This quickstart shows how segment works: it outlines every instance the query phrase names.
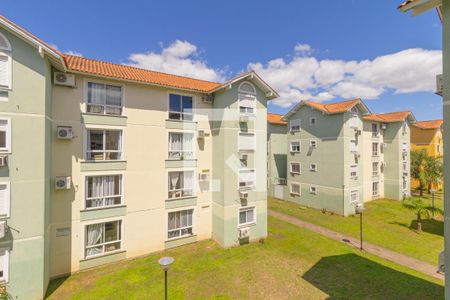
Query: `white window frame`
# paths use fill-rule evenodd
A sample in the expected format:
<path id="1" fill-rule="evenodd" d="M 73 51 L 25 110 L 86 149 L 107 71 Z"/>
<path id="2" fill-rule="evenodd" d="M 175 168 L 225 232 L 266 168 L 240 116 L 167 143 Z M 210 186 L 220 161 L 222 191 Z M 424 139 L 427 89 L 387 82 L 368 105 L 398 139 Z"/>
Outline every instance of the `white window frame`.
<path id="1" fill-rule="evenodd" d="M 252 206 L 248 207 L 240 207 L 238 210 L 238 219 L 237 217 L 238 228 L 246 227 L 252 225 L 256 225 L 257 223 L 257 213 L 256 206 Z M 240 214 L 242 211 L 246 211 L 245 212 L 249 211 L 253 211 L 253 221 L 248 222 L 248 221 L 244 223 L 240 223 Z M 246 220 L 247 218 L 247 213 L 246 215 Z"/>
<path id="2" fill-rule="evenodd" d="M 256 150 L 256 133 L 252 131 L 239 131 L 238 134 L 237 139 L 238 137 L 237 143 L 238 147 L 238 151 L 241 152 L 252 152 Z M 248 136 L 252 135 L 253 137 L 253 148 L 251 149 L 241 149 L 241 145 L 240 140 L 241 135 L 246 135 Z"/>
<path id="3" fill-rule="evenodd" d="M 9 267 L 10 261 L 9 257 L 10 253 L 9 254 L 10 250 L 6 248 L 1 248 L 0 251 L 0 253 L 4 252 L 4 255 L 0 255 L 0 259 L 4 260 L 3 261 L 4 268 L 3 272 L 3 276 L 0 277 L 0 282 L 4 283 L 8 283 L 9 281 Z"/>
<path id="4" fill-rule="evenodd" d="M 358 178 L 358 165 L 356 164 L 352 165 L 350 165 L 350 177 L 351 179 L 355 179 Z M 356 171 L 355 172 L 352 170 L 356 169 Z M 352 175 L 352 173 L 355 173 L 355 175 Z"/>
<path id="5" fill-rule="evenodd" d="M 196 234 L 196 224 L 195 219 L 196 215 L 196 211 L 194 207 L 183 207 L 182 209 L 178 208 L 167 211 L 166 216 L 166 240 L 168 241 L 180 239 L 188 237 L 193 236 Z M 183 212 L 184 211 L 192 211 L 192 224 L 187 226 L 181 226 L 178 228 L 173 229 L 169 229 L 169 216 L 171 213 L 175 213 L 179 212 L 181 217 L 181 212 Z M 179 236 L 171 237 L 169 239 L 169 232 L 173 232 L 174 231 L 179 231 L 180 235 Z M 183 229 L 189 229 L 187 228 L 191 228 L 191 234 L 187 234 L 181 235 L 181 233 Z M 181 219 L 180 221 L 180 226 L 181 224 Z"/>
<path id="6" fill-rule="evenodd" d="M 0 117 L 0 121 L 6 121 L 7 123 L 5 127 L 5 133 L 6 131 L 5 138 L 5 146 L 4 148 L 0 148 L 0 154 L 8 154 L 12 153 L 11 144 L 11 138 L 12 134 L 11 127 L 11 118 L 7 117 Z"/>
<path id="7" fill-rule="evenodd" d="M 356 138 L 352 139 L 350 139 L 349 144 L 350 152 L 354 153 L 357 152 L 358 152 L 358 142 Z M 354 148 L 353 146 L 354 144 Z"/>
<path id="8" fill-rule="evenodd" d="M 84 94 L 83 109 L 84 113 L 96 115 L 117 116 L 124 116 L 125 106 L 125 85 L 117 84 L 113 84 L 102 81 L 90 80 L 85 80 L 84 83 Z M 89 83 L 97 84 L 102 85 L 108 86 L 119 87 L 121 88 L 121 104 L 120 106 L 112 105 L 103 104 L 89 104 L 88 102 L 89 90 Z M 92 105 L 99 106 L 103 107 L 103 113 L 89 112 L 88 111 L 88 105 Z M 120 114 L 107 114 L 106 111 L 106 107 L 120 108 L 121 112 Z"/>
<path id="9" fill-rule="evenodd" d="M 407 161 L 403 161 L 402 164 L 402 172 L 408 172 L 408 163 Z"/>
<path id="10" fill-rule="evenodd" d="M 300 153 L 301 151 L 301 141 L 299 140 L 292 140 L 290 143 L 290 152 L 293 153 Z M 298 143 L 298 150 L 294 150 L 293 147 L 293 143 Z"/>
<path id="11" fill-rule="evenodd" d="M 310 148 L 315 149 L 317 148 L 317 140 L 315 139 L 311 139 L 309 145 L 310 143 Z"/>
<path id="12" fill-rule="evenodd" d="M 318 170 L 318 168 L 317 163 L 310 163 L 309 171 L 310 170 L 312 172 L 317 172 Z"/>
<path id="13" fill-rule="evenodd" d="M 0 90 L 12 90 L 12 72 L 13 74 L 12 65 L 12 57 L 11 52 L 12 54 L 12 49 L 10 41 L 6 37 L 6 36 L 1 33 L 0 32 L 0 37 L 4 39 L 7 45 L 7 47 L 1 47 L 0 50 L 0 56 L 4 56 L 7 57 L 7 78 L 8 84 L 3 86 L 3 85 L 0 86 Z"/>
<path id="14" fill-rule="evenodd" d="M 185 131 L 169 130 L 167 133 L 167 159 L 170 160 L 176 160 L 174 161 L 183 160 L 195 160 L 196 158 L 196 133 L 193 131 Z M 182 150 L 172 150 L 171 148 L 170 139 L 170 135 L 172 134 L 177 134 L 188 135 L 192 135 L 192 150 L 185 150 L 183 145 Z M 181 155 L 179 159 L 175 158 L 171 158 L 170 155 L 171 152 L 179 152 L 184 156 L 184 152 L 188 152 L 192 153 L 192 157 L 187 159 L 185 158 L 181 159 Z"/>
<path id="15" fill-rule="evenodd" d="M 301 196 L 301 184 L 299 183 L 292 182 L 290 185 L 290 194 L 292 195 Z M 299 193 L 298 191 L 298 193 L 293 191 L 292 187 L 294 186 L 298 186 Z"/>
<path id="16" fill-rule="evenodd" d="M 252 189 L 256 187 L 256 181 L 257 179 L 256 174 L 256 170 L 253 168 L 240 168 L 238 171 L 238 180 L 237 186 L 238 184 L 238 190 L 241 190 Z M 253 172 L 253 184 L 249 185 L 241 186 L 240 176 L 241 172 Z"/>
<path id="17" fill-rule="evenodd" d="M 406 121 L 405 120 L 402 125 L 402 135 L 405 135 L 409 132 L 407 131 L 408 125 Z"/>
<path id="18" fill-rule="evenodd" d="M 257 91 L 256 93 L 256 89 L 255 87 L 252 83 L 248 81 L 245 81 L 241 83 L 238 88 L 238 92 L 244 94 L 256 95 Z M 253 91 L 251 92 L 243 90 L 240 88 L 244 85 L 246 85 L 246 84 L 250 85 L 253 89 Z"/>
<path id="19" fill-rule="evenodd" d="M 197 185 L 196 179 L 197 174 L 195 169 L 193 168 L 185 168 L 181 169 L 176 168 L 168 170 L 167 169 L 166 176 L 167 182 L 166 180 L 167 188 L 166 187 L 167 194 L 166 192 L 167 198 L 165 198 L 169 201 L 182 199 L 195 197 L 196 195 L 196 183 Z M 193 173 L 192 184 L 192 189 L 187 188 L 183 187 L 184 188 L 178 189 L 170 190 L 169 180 L 170 180 L 169 174 L 171 173 L 175 173 L 176 172 L 180 172 L 184 173 L 187 172 L 191 172 Z M 169 197 L 169 193 L 173 192 L 171 193 L 179 192 L 183 193 L 183 191 L 189 191 L 187 190 L 192 190 L 192 195 L 183 196 L 177 197 Z"/>
<path id="20" fill-rule="evenodd" d="M 350 190 L 350 203 L 358 203 L 359 201 L 359 190 Z M 354 194 L 355 196 L 355 200 L 352 200 L 353 196 Z"/>
<path id="21" fill-rule="evenodd" d="M 11 194 L 10 181 L 0 181 L 0 186 L 3 185 L 5 185 L 6 189 L 5 190 L 5 210 L 3 214 L 0 210 L 0 219 L 7 218 L 11 217 L 10 216 L 10 210 Z"/>
<path id="22" fill-rule="evenodd" d="M 112 127 L 98 126 L 100 127 L 90 125 L 84 129 L 84 157 L 85 161 L 92 162 L 103 161 L 107 162 L 120 161 L 124 161 L 124 147 L 125 131 L 123 127 Z M 90 131 L 103 131 L 103 144 L 106 149 L 106 131 L 120 131 L 120 137 L 119 150 L 105 150 L 107 149 L 99 150 L 93 150 L 95 151 L 88 150 L 89 145 L 88 140 L 88 136 Z M 88 152 L 103 153 L 103 159 L 99 160 L 89 158 Z M 110 153 L 108 152 L 115 153 L 119 153 L 118 159 L 112 160 L 106 160 L 106 153 Z"/>
<path id="23" fill-rule="evenodd" d="M 124 173 L 110 173 L 106 174 L 101 173 L 103 174 L 88 174 L 83 176 L 84 184 L 84 194 L 83 209 L 86 210 L 93 210 L 106 209 L 125 205 L 124 198 L 125 193 L 124 192 L 124 186 L 125 188 L 124 179 Z M 120 194 L 118 195 L 95 197 L 88 199 L 88 179 L 91 177 L 106 177 L 109 176 L 120 176 Z M 96 198 L 103 199 L 103 204 L 105 199 L 110 198 L 118 198 L 116 197 L 120 197 L 121 201 L 120 204 L 109 205 L 105 205 L 96 207 L 87 207 L 87 201 L 90 200 L 95 200 Z"/>
<path id="24" fill-rule="evenodd" d="M 301 163 L 299 162 L 291 162 L 290 165 L 290 173 L 293 174 L 301 174 Z M 294 164 L 298 164 L 299 166 L 299 170 L 298 172 L 294 172 L 293 170 L 293 166 Z"/>
<path id="25" fill-rule="evenodd" d="M 379 176 L 380 170 L 379 172 L 380 167 L 379 166 L 379 162 L 372 162 L 372 176 Z"/>
<path id="26" fill-rule="evenodd" d="M 173 121 L 188 122 L 195 122 L 196 120 L 195 115 L 196 103 L 196 99 L 195 95 L 186 93 L 182 93 L 175 91 L 169 91 L 167 94 L 167 120 Z M 170 96 L 171 94 L 180 96 L 181 98 L 181 111 L 179 112 L 174 111 L 172 112 L 170 110 Z M 192 112 L 183 113 L 182 100 L 183 96 L 192 98 Z M 170 118 L 170 113 L 178 113 L 180 114 L 180 119 L 176 119 Z M 192 115 L 192 119 L 190 120 L 184 119 L 183 116 L 184 114 L 188 115 Z"/>
<path id="27" fill-rule="evenodd" d="M 301 130 L 301 119 L 293 119 L 289 121 L 289 131 L 292 132 L 300 132 Z M 296 129 L 293 129 L 294 128 Z"/>
<path id="28" fill-rule="evenodd" d="M 310 117 L 309 120 L 309 125 L 312 126 L 316 126 L 317 124 L 317 117 Z"/>
<path id="29" fill-rule="evenodd" d="M 379 143 L 377 142 L 372 142 L 372 156 L 374 157 L 378 157 L 379 155 L 380 150 Z M 376 143 L 376 151 L 374 151 L 374 146 Z"/>
<path id="30" fill-rule="evenodd" d="M 123 218 L 114 218 L 100 221 L 96 220 L 88 222 L 83 225 L 83 256 L 85 259 L 104 256 L 123 251 L 124 247 L 124 222 Z M 88 228 L 89 225 L 103 224 L 103 228 L 105 223 L 110 223 L 112 222 L 120 222 L 120 239 L 118 240 L 100 243 L 100 244 L 89 246 L 87 246 Z M 98 254 L 91 255 L 87 255 L 86 250 L 89 248 L 93 248 L 103 246 L 103 252 Z M 120 243 L 120 247 L 116 250 L 105 252 L 104 247 L 109 244 Z M 102 233 L 104 234 L 104 229 Z M 103 237 L 104 240 L 104 235 Z"/>
<path id="31" fill-rule="evenodd" d="M 380 186 L 379 181 L 373 181 L 372 184 L 372 197 L 378 197 L 380 195 L 379 190 Z M 377 189 L 375 192 L 374 185 L 376 182 Z"/>
<path id="32" fill-rule="evenodd" d="M 315 195 L 319 194 L 318 193 L 318 191 L 317 186 L 315 186 L 311 185 L 309 189 L 310 193 L 310 194 Z"/>
<path id="33" fill-rule="evenodd" d="M 379 124 L 377 123 L 371 123 L 371 127 L 372 137 L 378 137 L 379 133 Z M 374 126 L 376 130 L 375 132 L 374 130 Z"/>

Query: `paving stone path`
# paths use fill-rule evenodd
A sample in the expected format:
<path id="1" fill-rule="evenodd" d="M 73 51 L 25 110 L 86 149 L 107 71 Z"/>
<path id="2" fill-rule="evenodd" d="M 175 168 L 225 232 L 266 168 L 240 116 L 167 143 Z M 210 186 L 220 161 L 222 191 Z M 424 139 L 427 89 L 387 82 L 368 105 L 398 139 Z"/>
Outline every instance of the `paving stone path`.
<path id="1" fill-rule="evenodd" d="M 444 275 L 437 272 L 437 266 L 432 265 L 427 263 L 404 255 L 363 241 L 363 251 L 367 252 L 380 257 L 423 273 L 438 279 L 444 280 Z M 360 243 L 359 239 L 354 238 L 317 225 L 303 221 L 299 219 L 273 210 L 269 210 L 269 215 L 276 218 L 284 221 L 296 226 L 304 228 L 354 247 L 358 248 L 360 247 Z"/>

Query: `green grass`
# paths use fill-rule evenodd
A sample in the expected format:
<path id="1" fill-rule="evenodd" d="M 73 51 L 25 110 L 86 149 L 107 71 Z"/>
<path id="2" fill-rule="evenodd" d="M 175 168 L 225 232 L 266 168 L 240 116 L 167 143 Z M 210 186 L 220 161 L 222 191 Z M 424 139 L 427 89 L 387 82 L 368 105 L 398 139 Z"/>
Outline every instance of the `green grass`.
<path id="1" fill-rule="evenodd" d="M 414 212 L 402 206 L 402 202 L 382 199 L 366 203 L 363 221 L 363 237 L 365 241 L 390 249 L 409 256 L 432 264 L 437 265 L 438 257 L 439 253 L 443 250 L 444 243 L 443 232 L 443 220 L 441 215 L 436 216 L 436 220 L 428 219 L 423 219 L 423 231 L 418 233 L 415 229 L 416 223 L 416 218 Z M 346 234 L 353 237 L 359 238 L 359 216 L 344 217 L 326 212 L 325 214 L 318 210 L 302 207 L 298 204 L 274 199 L 269 199 L 269 208 L 327 228 Z M 436 207 L 442 209 L 443 205 L 442 195 L 438 196 L 435 201 Z M 431 203 L 430 196 L 425 196 L 425 203 Z"/>
<path id="2" fill-rule="evenodd" d="M 269 235 L 264 243 L 254 243 L 226 250 L 209 240 L 177 248 L 143 258 L 118 263 L 75 274 L 68 278 L 51 282 L 49 289 L 49 299 L 163 299 L 163 274 L 157 263 L 158 257 L 169 255 L 176 259 L 169 273 L 169 299 L 362 299 L 442 299 L 444 295 L 444 288 L 441 282 L 409 269 L 359 251 L 340 243 L 273 218 L 269 218 Z"/>

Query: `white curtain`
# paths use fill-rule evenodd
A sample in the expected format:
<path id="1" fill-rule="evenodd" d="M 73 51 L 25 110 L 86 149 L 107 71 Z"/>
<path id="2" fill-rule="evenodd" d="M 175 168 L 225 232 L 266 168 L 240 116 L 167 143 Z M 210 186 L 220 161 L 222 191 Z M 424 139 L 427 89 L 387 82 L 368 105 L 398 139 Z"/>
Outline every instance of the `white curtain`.
<path id="1" fill-rule="evenodd" d="M 103 182 L 104 185 L 103 188 L 104 197 L 115 195 L 115 176 L 105 176 Z M 114 205 L 114 198 L 105 198 L 105 205 Z"/>
<path id="2" fill-rule="evenodd" d="M 180 151 L 182 150 L 183 136 L 182 134 L 178 133 L 170 133 L 169 136 L 169 149 L 172 151 Z"/>
<path id="3" fill-rule="evenodd" d="M 252 133 L 239 133 L 239 150 L 255 150 L 255 146 L 256 142 L 255 135 Z"/>
<path id="4" fill-rule="evenodd" d="M 121 87 L 107 85 L 106 88 L 106 104 L 108 105 L 121 106 L 121 97 L 122 93 L 121 91 Z"/>
<path id="5" fill-rule="evenodd" d="M 245 95 L 239 95 L 239 105 L 240 107 L 253 108 L 255 107 L 255 99 L 253 96 Z"/>
<path id="6" fill-rule="evenodd" d="M 10 56 L 5 55 L 1 53 L 0 54 L 0 86 L 9 86 L 10 68 L 10 64 L 9 59 L 10 61 Z"/>
<path id="7" fill-rule="evenodd" d="M 185 153 L 187 157 L 185 157 L 189 159 L 193 158 L 193 134 L 183 134 L 183 145 L 182 145 L 184 152 Z"/>
<path id="8" fill-rule="evenodd" d="M 181 172 L 172 172 L 170 173 L 169 174 L 169 190 L 173 190 L 177 189 L 177 185 L 179 181 Z"/>
<path id="9" fill-rule="evenodd" d="M 92 224 L 94 225 L 89 225 L 87 231 L 87 246 L 93 246 L 100 242 L 103 232 L 103 224 Z M 89 256 L 97 254 L 102 253 L 102 249 L 95 247 L 93 248 L 87 249 L 87 251 L 86 255 Z"/>
<path id="10" fill-rule="evenodd" d="M 193 189 L 194 173 L 195 172 L 189 171 L 188 172 L 184 172 L 184 188 L 187 189 Z"/>
<path id="11" fill-rule="evenodd" d="M 88 83 L 88 103 L 95 104 L 105 104 L 106 100 L 105 85 L 103 84 L 92 83 Z"/>
<path id="12" fill-rule="evenodd" d="M 103 190 L 102 177 L 93 177 L 92 180 L 92 185 L 91 190 L 92 192 L 91 197 L 96 198 L 100 198 L 100 199 L 91 200 L 91 206 L 94 207 L 98 207 L 102 206 L 102 202 L 103 202 L 101 198 L 103 195 Z"/>

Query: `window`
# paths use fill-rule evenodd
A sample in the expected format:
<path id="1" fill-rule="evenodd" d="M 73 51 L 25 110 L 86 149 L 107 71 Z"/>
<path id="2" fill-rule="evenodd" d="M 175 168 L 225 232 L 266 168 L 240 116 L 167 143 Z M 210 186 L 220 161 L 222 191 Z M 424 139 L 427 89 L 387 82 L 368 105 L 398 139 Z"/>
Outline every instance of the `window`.
<path id="1" fill-rule="evenodd" d="M 378 151 L 379 146 L 378 148 L 378 143 L 372 143 L 372 156 L 378 156 L 379 152 Z"/>
<path id="2" fill-rule="evenodd" d="M 351 165 L 350 168 L 350 177 L 353 179 L 357 179 L 358 173 L 358 165 Z"/>
<path id="3" fill-rule="evenodd" d="M 311 117 L 310 120 L 310 125 L 313 126 L 317 124 L 317 118 L 315 117 Z"/>
<path id="4" fill-rule="evenodd" d="M 194 171 L 174 171 L 168 173 L 168 199 L 175 199 L 179 198 L 190 197 L 194 195 Z"/>
<path id="5" fill-rule="evenodd" d="M 357 128 L 359 124 L 359 119 L 357 114 L 351 114 L 349 121 L 349 124 L 351 128 Z"/>
<path id="6" fill-rule="evenodd" d="M 290 131 L 293 132 L 299 132 L 301 127 L 301 120 L 297 119 L 293 119 L 295 120 L 290 120 L 289 125 L 290 123 Z"/>
<path id="7" fill-rule="evenodd" d="M 9 118 L 3 118 L 5 119 L 0 119 L 0 153 L 10 153 L 11 151 L 11 119 Z"/>
<path id="8" fill-rule="evenodd" d="M 377 123 L 373 123 L 371 124 L 372 128 L 372 135 L 373 137 L 377 137 L 378 135 L 378 125 Z"/>
<path id="9" fill-rule="evenodd" d="M 255 181 L 256 179 L 255 174 L 255 170 L 251 169 L 243 169 L 239 170 L 239 188 L 251 188 L 255 186 Z"/>
<path id="10" fill-rule="evenodd" d="M 355 203 L 359 202 L 359 191 L 357 190 L 351 190 L 350 195 L 350 203 Z"/>
<path id="11" fill-rule="evenodd" d="M 310 171 L 315 172 L 317 171 L 317 164 L 315 163 L 311 163 L 310 166 Z"/>
<path id="12" fill-rule="evenodd" d="M 407 143 L 402 143 L 402 150 L 405 154 L 408 150 L 408 146 Z"/>
<path id="13" fill-rule="evenodd" d="M 109 130 L 87 129 L 87 144 L 86 159 L 91 160 L 99 161 L 104 160 L 118 160 L 122 159 L 122 130 Z"/>
<path id="14" fill-rule="evenodd" d="M 251 115 L 255 114 L 256 100 L 256 98 L 252 95 L 244 94 L 240 94 L 238 95 L 239 99 L 239 108 L 240 114 L 247 115 Z"/>
<path id="15" fill-rule="evenodd" d="M 239 226 L 243 226 L 253 224 L 257 223 L 256 222 L 256 220 L 255 207 L 248 207 L 244 208 L 240 208 L 239 211 Z"/>
<path id="16" fill-rule="evenodd" d="M 86 109 L 88 113 L 102 114 L 113 115 L 122 115 L 123 102 L 122 87 L 98 83 L 88 82 L 87 87 L 87 100 Z"/>
<path id="17" fill-rule="evenodd" d="M 174 120 L 186 120 L 193 121 L 193 98 L 190 96 L 185 96 L 174 94 L 169 94 L 169 119 Z"/>
<path id="18" fill-rule="evenodd" d="M 404 178 L 403 176 L 402 185 L 403 190 L 407 190 L 407 181 L 405 177 Z"/>
<path id="19" fill-rule="evenodd" d="M 352 139 L 351 141 L 350 139 L 350 144 L 349 149 L 350 147 L 350 152 L 358 152 L 358 146 L 357 141 L 356 139 Z"/>
<path id="20" fill-rule="evenodd" d="M 95 256 L 114 251 L 120 250 L 122 246 L 122 230 L 121 226 L 122 222 L 121 220 L 114 221 L 108 222 L 89 225 L 86 226 L 85 247 L 85 256 L 88 257 Z"/>
<path id="21" fill-rule="evenodd" d="M 350 110 L 351 113 L 354 114 L 358 114 L 358 110 L 356 106 L 353 106 Z"/>
<path id="22" fill-rule="evenodd" d="M 246 132 L 239 132 L 238 143 L 238 151 L 254 151 L 256 148 L 256 138 L 254 133 Z"/>
<path id="23" fill-rule="evenodd" d="M 406 129 L 408 129 L 408 125 L 407 122 L 404 122 L 402 125 L 402 133 L 403 135 L 407 134 L 408 130 Z"/>
<path id="24" fill-rule="evenodd" d="M 8 182 L 0 182 L 0 218 L 9 217 L 10 207 L 10 183 Z"/>
<path id="25" fill-rule="evenodd" d="M 300 141 L 292 141 L 290 144 L 291 148 L 290 152 L 300 152 L 301 148 L 300 143 Z"/>
<path id="26" fill-rule="evenodd" d="M 378 176 L 379 174 L 379 163 L 377 162 L 373 162 L 372 165 L 372 176 Z"/>
<path id="27" fill-rule="evenodd" d="M 7 89 L 11 89 L 12 85 L 12 67 L 11 50 L 11 46 L 9 42 L 4 35 L 0 34 L 0 88 Z"/>
<path id="28" fill-rule="evenodd" d="M 317 195 L 317 187 L 315 186 L 310 186 L 310 194 Z"/>
<path id="29" fill-rule="evenodd" d="M 440 153 L 440 148 L 441 150 L 440 145 L 441 144 L 437 144 L 436 150 L 439 155 Z M 440 143 L 440 142 L 439 141 L 439 143 Z"/>
<path id="30" fill-rule="evenodd" d="M 184 210 L 173 212 L 168 213 L 168 239 L 172 239 L 187 236 L 193 235 L 193 208 L 188 210 Z"/>
<path id="31" fill-rule="evenodd" d="M 194 133 L 187 133 L 169 132 L 168 151 L 168 159 L 172 160 L 194 159 Z"/>
<path id="32" fill-rule="evenodd" d="M 122 175 L 111 175 L 109 176 L 90 176 L 86 177 L 86 194 L 85 205 L 86 209 L 89 209 L 103 207 L 108 207 L 122 204 L 123 195 L 122 190 Z"/>
<path id="33" fill-rule="evenodd" d="M 290 165 L 290 172 L 293 174 L 300 174 L 301 172 L 301 167 L 300 163 L 294 162 L 293 161 Z"/>
<path id="34" fill-rule="evenodd" d="M 373 182 L 372 185 L 372 196 L 375 197 L 379 195 L 378 186 L 379 188 L 379 182 Z"/>
<path id="35" fill-rule="evenodd" d="M 8 282 L 9 278 L 9 250 L 5 249 L 0 249 L 0 282 L 4 282 L 2 283 Z"/>
<path id="36" fill-rule="evenodd" d="M 239 86 L 238 90 L 240 93 L 251 94 L 255 95 L 256 93 L 256 91 L 254 87 L 251 83 L 247 82 L 244 82 Z"/>
<path id="37" fill-rule="evenodd" d="M 314 148 L 313 149 L 317 148 L 317 140 L 310 140 L 310 148 Z"/>
<path id="38" fill-rule="evenodd" d="M 295 183 L 291 183 L 290 188 L 290 193 L 293 195 L 301 195 L 301 193 L 300 184 Z"/>
<path id="39" fill-rule="evenodd" d="M 408 172 L 408 163 L 406 162 L 402 162 L 402 168 L 403 172 Z"/>

